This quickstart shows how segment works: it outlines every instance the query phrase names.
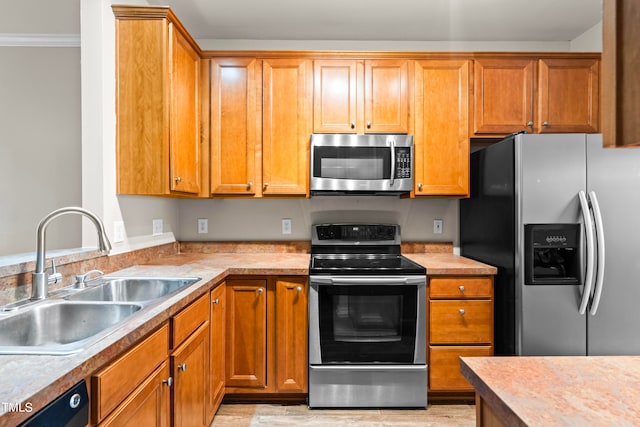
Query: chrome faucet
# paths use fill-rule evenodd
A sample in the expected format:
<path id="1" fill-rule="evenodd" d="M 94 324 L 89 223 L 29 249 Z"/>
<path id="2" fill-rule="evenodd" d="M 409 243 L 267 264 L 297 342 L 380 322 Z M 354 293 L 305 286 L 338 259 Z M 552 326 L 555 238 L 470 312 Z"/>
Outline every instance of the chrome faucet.
<path id="1" fill-rule="evenodd" d="M 107 253 L 112 249 L 111 244 L 106 234 L 103 223 L 99 217 L 90 211 L 80 207 L 63 207 L 52 212 L 43 218 L 38 225 L 37 232 L 36 265 L 35 271 L 32 275 L 32 293 L 31 300 L 38 300 L 45 299 L 48 294 L 48 284 L 55 283 L 57 279 L 50 280 L 49 275 L 45 270 L 45 235 L 48 224 L 57 217 L 71 213 L 83 215 L 90 219 L 95 226 L 98 234 L 98 242 L 100 253 Z"/>

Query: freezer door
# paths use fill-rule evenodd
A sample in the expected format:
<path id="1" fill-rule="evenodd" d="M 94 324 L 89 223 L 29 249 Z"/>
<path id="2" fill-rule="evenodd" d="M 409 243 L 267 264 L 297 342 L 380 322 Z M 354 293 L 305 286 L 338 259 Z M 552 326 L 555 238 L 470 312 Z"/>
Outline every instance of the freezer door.
<path id="1" fill-rule="evenodd" d="M 604 278 L 601 299 L 595 315 L 588 315 L 588 355 L 640 355 L 640 311 L 638 307 L 640 299 L 640 148 L 603 149 L 601 135 L 589 135 L 587 147 L 587 189 L 596 193 L 602 215 L 605 246 Z"/>
<path id="2" fill-rule="evenodd" d="M 516 137 L 516 213 L 517 222 L 516 259 L 516 338 L 518 355 L 586 355 L 586 319 L 578 311 L 582 285 L 524 285 L 524 224 L 582 223 L 578 193 L 586 189 L 586 154 L 584 134 L 541 135 L 522 134 Z M 581 273 L 585 269 L 581 260 Z"/>

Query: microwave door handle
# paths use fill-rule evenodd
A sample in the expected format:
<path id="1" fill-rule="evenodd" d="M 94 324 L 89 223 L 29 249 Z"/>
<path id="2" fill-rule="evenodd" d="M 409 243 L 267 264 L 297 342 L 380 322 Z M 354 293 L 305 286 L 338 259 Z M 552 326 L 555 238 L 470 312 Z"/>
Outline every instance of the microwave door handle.
<path id="1" fill-rule="evenodd" d="M 586 243 L 587 251 L 586 274 L 581 301 L 579 308 L 579 314 L 581 315 L 585 314 L 593 285 L 593 279 L 595 264 L 595 248 L 593 224 L 590 210 L 588 204 L 585 192 L 581 190 L 578 195 L 585 228 Z"/>
<path id="2" fill-rule="evenodd" d="M 395 140 L 391 138 L 390 142 L 391 156 L 391 163 L 390 182 L 390 186 L 394 186 L 394 181 L 396 164 L 395 151 Z"/>
<path id="3" fill-rule="evenodd" d="M 601 296 L 604 282 L 605 262 L 605 242 L 603 221 L 601 211 L 595 191 L 591 191 L 589 194 L 589 198 L 593 211 L 595 221 L 597 250 L 597 270 L 595 282 L 595 289 L 592 301 L 590 312 L 591 315 L 595 315 L 599 306 Z"/>

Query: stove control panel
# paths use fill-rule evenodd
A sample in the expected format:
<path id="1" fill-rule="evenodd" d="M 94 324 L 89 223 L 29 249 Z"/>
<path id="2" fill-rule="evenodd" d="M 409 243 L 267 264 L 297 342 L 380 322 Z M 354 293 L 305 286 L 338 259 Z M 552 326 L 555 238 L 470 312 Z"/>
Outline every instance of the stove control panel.
<path id="1" fill-rule="evenodd" d="M 316 225 L 317 237 L 319 241 L 336 241 L 351 242 L 355 241 L 362 242 L 376 242 L 385 241 L 394 242 L 398 232 L 398 225 L 370 224 L 333 224 L 329 225 Z"/>

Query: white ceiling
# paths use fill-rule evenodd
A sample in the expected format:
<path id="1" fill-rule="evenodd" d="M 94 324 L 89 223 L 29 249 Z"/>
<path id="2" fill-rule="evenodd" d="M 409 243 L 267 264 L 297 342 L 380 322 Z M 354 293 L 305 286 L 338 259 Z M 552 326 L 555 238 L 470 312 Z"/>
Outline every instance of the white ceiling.
<path id="1" fill-rule="evenodd" d="M 150 4 L 170 6 L 195 39 L 309 40 L 376 40 L 399 41 L 571 41 L 601 21 L 602 0 L 315 0 L 147 0 Z"/>

